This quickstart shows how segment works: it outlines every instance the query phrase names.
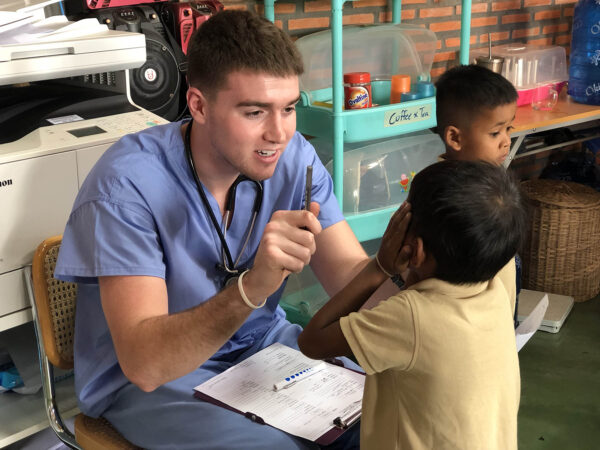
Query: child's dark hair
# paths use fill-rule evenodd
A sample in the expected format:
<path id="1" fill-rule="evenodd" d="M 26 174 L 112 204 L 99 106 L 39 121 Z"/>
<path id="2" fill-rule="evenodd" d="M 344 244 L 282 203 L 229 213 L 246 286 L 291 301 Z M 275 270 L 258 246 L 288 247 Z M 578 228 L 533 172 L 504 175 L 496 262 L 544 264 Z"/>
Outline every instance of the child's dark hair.
<path id="1" fill-rule="evenodd" d="M 436 83 L 436 112 L 437 124 L 436 131 L 443 138 L 443 134 L 446 127 L 452 125 L 460 129 L 465 127 L 484 109 L 493 109 L 497 107 L 516 102 L 518 97 L 517 91 L 511 83 L 501 75 L 481 66 L 473 65 L 461 65 L 450 69 L 443 73 Z"/>
<path id="2" fill-rule="evenodd" d="M 430 252 L 436 260 L 437 266 L 435 277 L 454 284 L 476 283 L 490 280 L 517 252 L 525 229 L 526 215 L 518 183 L 505 169 L 482 161 L 468 161 L 446 160 L 432 165 L 419 172 L 412 181 L 409 196 L 412 214 L 411 228 L 422 239 L 426 252 Z"/>
<path id="3" fill-rule="evenodd" d="M 189 84 L 202 90 L 207 95 L 213 95 L 226 83 L 228 75 L 235 71 L 263 72 L 272 75 L 283 77 L 303 74 L 303 62 L 300 54 L 289 36 L 266 19 L 253 12 L 238 10 L 225 10 L 216 14 L 203 24 L 192 36 L 189 50 L 187 55 L 188 63 L 187 75 Z"/>

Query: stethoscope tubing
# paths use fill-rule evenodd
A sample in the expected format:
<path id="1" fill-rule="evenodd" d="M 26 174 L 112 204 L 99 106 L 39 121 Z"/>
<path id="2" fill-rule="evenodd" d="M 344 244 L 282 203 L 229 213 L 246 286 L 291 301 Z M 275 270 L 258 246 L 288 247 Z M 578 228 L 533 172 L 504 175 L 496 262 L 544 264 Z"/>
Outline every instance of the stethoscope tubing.
<path id="1" fill-rule="evenodd" d="M 200 197 L 203 204 L 209 215 L 211 221 L 221 243 L 222 249 L 222 266 L 227 273 L 232 274 L 239 274 L 239 270 L 234 268 L 239 262 L 246 247 L 255 224 L 256 218 L 262 205 L 263 195 L 263 187 L 261 182 L 249 178 L 244 175 L 239 175 L 230 188 L 226 205 L 224 224 L 225 231 L 222 230 L 208 200 L 202 184 L 198 176 L 193 159 L 191 148 L 191 131 L 193 120 L 189 120 L 185 133 L 184 145 L 188 163 Z M 235 206 L 235 201 L 237 186 L 243 181 L 250 181 L 256 186 L 257 192 L 253 207 L 253 214 L 249 230 L 242 248 L 235 262 L 234 262 L 230 251 L 226 241 L 226 229 L 229 219 L 229 217 Z"/>

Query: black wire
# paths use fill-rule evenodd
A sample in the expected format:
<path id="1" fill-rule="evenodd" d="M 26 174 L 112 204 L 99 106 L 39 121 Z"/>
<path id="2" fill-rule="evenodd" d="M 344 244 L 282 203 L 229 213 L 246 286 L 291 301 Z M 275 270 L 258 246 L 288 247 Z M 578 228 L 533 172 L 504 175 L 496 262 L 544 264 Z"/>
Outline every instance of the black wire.
<path id="1" fill-rule="evenodd" d="M 188 122 L 185 134 L 184 144 L 189 167 L 191 171 L 202 202 L 208 213 L 212 223 L 218 235 L 227 260 L 227 265 L 216 264 L 218 268 L 221 268 L 230 274 L 239 274 L 240 271 L 234 267 L 234 262 L 225 238 L 217 219 L 211 208 L 202 184 L 197 174 L 191 150 L 191 131 L 193 119 Z M 256 187 L 257 191 L 253 207 L 253 214 L 257 215 L 262 205 L 263 193 L 263 188 L 262 183 L 251 179 L 243 175 L 239 175 L 233 184 L 228 193 L 226 210 L 233 212 L 235 203 L 236 188 L 239 183 L 245 181 L 251 181 Z M 247 233 L 252 232 L 252 227 Z"/>
<path id="2" fill-rule="evenodd" d="M 221 228 L 211 208 L 201 183 L 198 177 L 192 155 L 191 148 L 191 131 L 193 119 L 188 123 L 185 134 L 185 139 L 184 141 L 187 158 L 191 170 L 202 202 L 209 214 L 209 216 L 218 235 L 228 263 L 228 266 L 235 270 L 233 266 L 233 260 L 224 236 L 221 230 Z"/>

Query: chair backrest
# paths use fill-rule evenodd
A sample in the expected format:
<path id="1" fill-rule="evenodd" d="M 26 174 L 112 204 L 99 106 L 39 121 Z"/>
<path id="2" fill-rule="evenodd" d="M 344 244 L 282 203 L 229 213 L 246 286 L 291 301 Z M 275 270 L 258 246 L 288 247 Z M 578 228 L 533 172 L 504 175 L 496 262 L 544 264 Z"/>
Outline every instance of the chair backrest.
<path id="1" fill-rule="evenodd" d="M 53 275 L 56 264 L 62 236 L 54 236 L 43 241 L 38 247 L 34 255 L 32 267 L 32 274 L 34 295 L 37 311 L 38 322 L 41 330 L 41 337 L 48 360 L 53 366 L 68 370 L 73 368 L 73 348 L 77 284 L 58 280 Z"/>
<path id="2" fill-rule="evenodd" d="M 74 363 L 73 350 L 77 287 L 75 283 L 65 282 L 54 278 L 54 272 L 63 236 L 54 236 L 43 241 L 38 247 L 33 258 L 30 276 L 25 276 L 33 308 L 38 347 L 46 413 L 51 427 L 62 441 L 74 449 L 99 450 L 134 450 L 139 448 L 129 442 L 104 418 L 92 418 L 79 413 L 75 420 L 75 435 L 64 424 L 56 404 L 52 366 L 68 370 L 73 368 Z"/>

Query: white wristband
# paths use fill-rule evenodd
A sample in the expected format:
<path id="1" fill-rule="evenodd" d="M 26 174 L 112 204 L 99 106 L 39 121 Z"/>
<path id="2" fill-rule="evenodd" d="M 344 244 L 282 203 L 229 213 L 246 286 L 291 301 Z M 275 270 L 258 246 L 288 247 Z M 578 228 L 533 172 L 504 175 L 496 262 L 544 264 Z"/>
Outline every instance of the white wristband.
<path id="1" fill-rule="evenodd" d="M 391 274 L 384 269 L 380 262 L 378 258 L 378 253 L 376 253 L 375 258 L 376 263 L 379 268 L 384 274 L 390 278 L 392 278 L 394 275 Z"/>
<path id="2" fill-rule="evenodd" d="M 261 304 L 257 305 L 256 305 L 250 301 L 246 295 L 244 290 L 242 281 L 244 276 L 248 271 L 248 269 L 243 272 L 242 272 L 238 278 L 238 282 L 237 282 L 240 295 L 241 295 L 242 299 L 246 305 L 253 309 L 258 309 L 262 307 L 266 304 L 267 299 L 265 297 L 265 299 Z"/>

